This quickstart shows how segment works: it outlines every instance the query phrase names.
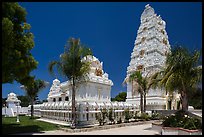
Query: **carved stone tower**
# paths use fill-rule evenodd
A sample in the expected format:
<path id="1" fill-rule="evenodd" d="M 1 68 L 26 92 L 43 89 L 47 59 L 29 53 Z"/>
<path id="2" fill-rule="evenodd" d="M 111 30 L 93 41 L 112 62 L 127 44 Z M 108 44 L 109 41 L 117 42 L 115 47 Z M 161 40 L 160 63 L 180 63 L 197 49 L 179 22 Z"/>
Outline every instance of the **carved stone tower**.
<path id="1" fill-rule="evenodd" d="M 164 65 L 165 63 L 167 53 L 170 52 L 170 45 L 168 39 L 167 33 L 165 29 L 166 25 L 165 21 L 163 21 L 161 17 L 156 15 L 154 10 L 149 4 L 145 6 L 145 9 L 142 14 L 140 19 L 141 23 L 137 33 L 137 36 L 134 45 L 133 51 L 131 54 L 131 59 L 128 67 L 127 68 L 127 73 L 126 80 L 134 71 L 138 70 L 141 71 L 143 76 L 150 75 L 156 71 L 160 70 Z M 164 108 L 165 102 L 165 91 L 162 91 L 158 89 L 155 90 L 151 89 L 150 90 L 147 95 L 147 104 L 151 105 L 155 104 L 159 108 Z M 130 82 L 127 82 L 127 102 L 133 103 L 137 102 L 137 105 L 139 105 L 140 96 L 136 90 L 135 92 L 134 83 Z"/>

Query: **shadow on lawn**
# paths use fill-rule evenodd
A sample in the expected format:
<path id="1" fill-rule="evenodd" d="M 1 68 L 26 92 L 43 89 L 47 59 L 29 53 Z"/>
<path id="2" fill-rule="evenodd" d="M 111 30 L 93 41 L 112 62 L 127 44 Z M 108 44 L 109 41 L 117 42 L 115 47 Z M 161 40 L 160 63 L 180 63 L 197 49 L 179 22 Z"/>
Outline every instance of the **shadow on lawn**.
<path id="1" fill-rule="evenodd" d="M 5 135 L 11 134 L 22 133 L 36 132 L 40 132 L 42 131 L 42 127 L 36 125 L 26 126 L 21 126 L 18 124 L 3 124 L 2 128 L 3 132 L 1 132 Z"/>

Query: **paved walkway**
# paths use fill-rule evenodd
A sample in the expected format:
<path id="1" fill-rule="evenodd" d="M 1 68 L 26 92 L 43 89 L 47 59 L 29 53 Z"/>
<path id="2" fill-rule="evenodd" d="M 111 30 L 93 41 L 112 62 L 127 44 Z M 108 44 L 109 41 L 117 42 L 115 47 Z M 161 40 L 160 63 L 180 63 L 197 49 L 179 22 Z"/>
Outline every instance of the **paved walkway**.
<path id="1" fill-rule="evenodd" d="M 24 133 L 19 135 L 158 135 L 160 134 L 156 131 L 152 130 L 152 124 L 144 124 L 142 125 L 128 126 L 124 127 L 108 129 L 104 130 L 98 130 L 86 132 L 79 132 L 71 133 L 60 130 L 50 131 L 46 131 L 38 133 Z"/>
<path id="2" fill-rule="evenodd" d="M 196 115 L 200 117 L 202 117 L 202 110 L 193 110 L 189 111 Z"/>

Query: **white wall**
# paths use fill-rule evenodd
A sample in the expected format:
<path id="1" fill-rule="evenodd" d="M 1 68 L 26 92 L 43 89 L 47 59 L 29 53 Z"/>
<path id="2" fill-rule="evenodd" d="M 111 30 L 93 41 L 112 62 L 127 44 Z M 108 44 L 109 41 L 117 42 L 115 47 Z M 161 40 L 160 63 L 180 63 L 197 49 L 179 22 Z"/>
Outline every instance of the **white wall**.
<path id="1" fill-rule="evenodd" d="M 13 117 L 11 116 L 16 116 L 17 112 L 17 107 L 13 108 L 4 108 L 6 107 L 2 108 L 2 115 L 5 115 L 6 112 L 6 116 Z M 28 112 L 28 107 L 19 107 L 18 109 L 18 113 L 21 114 L 27 114 Z"/>
<path id="2" fill-rule="evenodd" d="M 110 94 L 111 86 L 103 84 L 91 82 L 87 82 L 82 84 L 81 84 L 78 88 L 76 92 L 76 100 L 81 101 L 94 101 L 98 102 L 105 101 L 110 101 L 111 96 Z M 99 92 L 100 94 L 100 100 L 99 97 Z M 100 92 L 99 90 L 100 88 Z"/>

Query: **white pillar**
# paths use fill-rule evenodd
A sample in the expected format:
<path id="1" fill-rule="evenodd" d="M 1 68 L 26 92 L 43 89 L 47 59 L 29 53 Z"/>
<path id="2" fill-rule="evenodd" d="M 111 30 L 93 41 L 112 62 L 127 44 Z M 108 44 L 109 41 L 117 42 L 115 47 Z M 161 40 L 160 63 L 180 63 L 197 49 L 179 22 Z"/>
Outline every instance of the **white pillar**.
<path id="1" fill-rule="evenodd" d="M 19 123 L 20 122 L 19 117 L 19 100 L 17 103 L 17 121 L 15 122 Z"/>

